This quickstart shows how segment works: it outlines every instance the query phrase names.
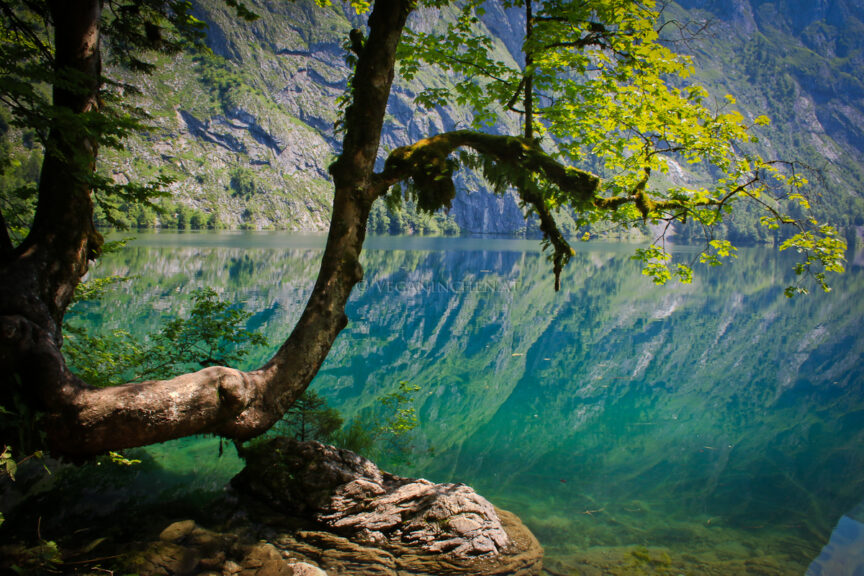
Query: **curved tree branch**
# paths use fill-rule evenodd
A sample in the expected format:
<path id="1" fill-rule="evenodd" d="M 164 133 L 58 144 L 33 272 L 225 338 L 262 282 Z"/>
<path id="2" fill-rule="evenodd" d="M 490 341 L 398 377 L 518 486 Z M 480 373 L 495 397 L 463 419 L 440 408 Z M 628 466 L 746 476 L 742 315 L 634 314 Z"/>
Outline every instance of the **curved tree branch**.
<path id="1" fill-rule="evenodd" d="M 572 254 L 572 250 L 558 226 L 545 199 L 536 188 L 526 185 L 526 178 L 533 174 L 541 176 L 569 194 L 575 200 L 574 205 L 591 205 L 597 198 L 601 180 L 591 173 L 563 165 L 547 154 L 534 139 L 487 134 L 468 130 L 461 130 L 440 134 L 394 150 L 386 160 L 384 171 L 376 175 L 376 194 L 383 194 L 393 184 L 412 177 L 416 181 L 433 181 L 450 178 L 446 158 L 458 148 L 467 147 L 498 163 L 518 167 L 525 172 L 515 187 L 523 201 L 532 207 L 539 217 L 541 229 L 553 248 L 552 260 L 556 292 L 560 287 L 560 274 Z M 436 169 L 443 171 L 436 174 Z"/>
<path id="2" fill-rule="evenodd" d="M 596 199 L 600 184 L 600 178 L 589 172 L 563 165 L 545 152 L 536 141 L 515 137 L 489 134 L 468 130 L 458 130 L 439 134 L 393 150 L 386 161 L 384 170 L 377 174 L 372 188 L 377 196 L 383 195 L 393 184 L 415 176 L 431 164 L 438 162 L 459 148 L 467 147 L 498 162 L 510 164 L 542 176 L 561 189 L 569 192 L 580 202 L 591 203 Z"/>
<path id="3" fill-rule="evenodd" d="M 654 199 L 646 190 L 652 172 L 646 168 L 643 176 L 629 194 L 606 197 L 600 195 L 601 179 L 592 173 L 563 164 L 545 152 L 535 139 L 489 134 L 468 130 L 457 130 L 436 135 L 393 150 L 386 160 L 384 170 L 375 175 L 370 190 L 376 198 L 386 193 L 390 186 L 411 178 L 418 186 L 418 206 L 430 210 L 448 206 L 453 194 L 452 167 L 447 158 L 459 148 L 470 148 L 485 158 L 519 171 L 519 178 L 511 183 L 524 203 L 530 206 L 538 215 L 542 232 L 553 248 L 552 260 L 556 291 L 560 288 L 560 273 L 572 254 L 572 249 L 561 232 L 551 212 L 551 207 L 560 201 L 550 202 L 537 187 L 528 185 L 531 175 L 536 175 L 560 190 L 569 206 L 577 211 L 586 210 L 614 211 L 627 204 L 635 205 L 645 220 L 662 217 L 663 212 L 682 211 L 685 215 L 700 207 L 724 205 L 733 197 L 757 182 L 756 178 L 737 186 L 721 198 L 708 198 L 696 200 Z"/>
<path id="4" fill-rule="evenodd" d="M 368 20 L 369 36 L 359 56 L 352 86 L 353 103 L 347 111 L 343 152 L 331 168 L 335 186 L 332 221 L 319 275 L 306 307 L 293 331 L 271 360 L 259 369 L 246 373 L 223 367 L 212 367 L 164 381 L 151 381 L 101 389 L 91 388 L 69 371 L 60 351 L 62 340 L 60 325 L 69 297 L 86 269 L 92 229 L 92 206 L 87 189 L 62 196 L 63 187 L 57 177 L 50 181 L 52 190 L 41 190 L 34 229 L 10 265 L 2 265 L 3 282 L 0 303 L 0 405 L 17 396 L 23 398 L 31 408 L 44 412 L 49 445 L 56 453 L 79 457 L 201 433 L 212 433 L 243 441 L 265 432 L 304 391 L 326 357 L 337 335 L 347 323 L 345 306 L 353 286 L 363 278 L 359 260 L 374 192 L 370 189 L 384 115 L 394 74 L 396 46 L 413 5 L 409 0 L 378 0 Z M 57 216 L 71 210 L 69 239 L 60 235 L 59 242 L 73 245 L 57 249 Z M 92 46 L 98 63 L 98 28 L 90 27 L 71 40 Z M 90 4 L 98 17 L 99 0 L 75 0 Z M 58 61 L 64 47 L 57 27 Z M 59 177 L 68 166 L 54 166 Z M 98 67 L 91 77 L 98 81 Z M 90 148 L 91 159 L 95 160 L 95 149 Z M 64 8 L 61 0 L 54 7 Z"/>

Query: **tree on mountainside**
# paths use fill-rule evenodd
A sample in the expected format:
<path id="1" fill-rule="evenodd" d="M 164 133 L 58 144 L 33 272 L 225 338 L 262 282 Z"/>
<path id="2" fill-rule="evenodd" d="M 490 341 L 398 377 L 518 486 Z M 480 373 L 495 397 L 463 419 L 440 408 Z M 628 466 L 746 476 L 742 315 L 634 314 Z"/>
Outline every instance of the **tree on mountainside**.
<path id="1" fill-rule="evenodd" d="M 493 57 L 492 39 L 476 33 L 481 1 L 459 2 L 456 21 L 435 32 L 411 32 L 405 25 L 419 4 L 413 0 L 351 0 L 357 10 L 371 9 L 365 31 L 353 30 L 348 40 L 353 71 L 345 101 L 342 151 L 329 168 L 334 187 L 331 225 L 317 281 L 297 325 L 268 363 L 248 373 L 220 365 L 172 378 L 94 389 L 70 371 L 61 353 L 63 317 L 89 262 L 99 256 L 103 240 L 93 223 L 95 201 L 108 213 L 119 198 L 146 201 L 158 188 L 137 184 L 119 186 L 98 176 L 95 167 L 99 146 L 122 146 L 122 136 L 140 128 L 139 120 L 121 107 L 123 88 L 102 76 L 101 37 L 109 39 L 112 55 L 141 70 L 149 66 L 138 49 L 176 50 L 202 27 L 184 1 L 68 0 L 0 1 L 2 25 L 0 96 L 18 129 L 34 132 L 45 151 L 32 218 L 22 240 L 10 232 L 11 203 L 0 205 L 0 406 L 26 406 L 54 452 L 79 457 L 206 432 L 242 441 L 267 431 L 305 391 L 347 321 L 344 305 L 364 273 L 359 261 L 371 208 L 377 200 L 407 196 L 426 212 L 448 207 L 455 194 L 454 174 L 461 166 L 481 171 L 497 191 L 516 189 L 527 213 L 538 217 L 557 283 L 572 250 L 555 221 L 556 210 L 574 211 L 580 225 L 633 227 L 650 223 L 665 231 L 677 221 L 699 221 L 710 241 L 701 259 L 711 265 L 735 254 L 733 246 L 709 233 L 742 200 L 764 208 L 764 225 L 799 227 L 781 248 L 793 248 L 805 255 L 797 271 L 825 287 L 825 272 L 842 270 L 844 245 L 831 227 L 787 215 L 784 201 L 805 211 L 804 180 L 793 165 L 770 162 L 746 153 L 749 123 L 728 101 L 713 105 L 704 89 L 684 84 L 690 63 L 664 46 L 660 33 L 675 26 L 661 20 L 652 0 L 579 0 L 517 1 L 527 12 L 524 66 L 512 67 Z M 382 126 L 395 73 L 411 78 L 424 65 L 440 66 L 456 78 L 452 88 L 431 88 L 418 97 L 418 104 L 433 106 L 454 102 L 472 106 L 477 123 L 473 128 L 438 134 L 389 152 L 381 170 L 376 170 Z M 692 272 L 686 264 L 671 266 L 661 233 L 651 246 L 636 253 L 657 283 L 675 277 L 688 282 Z M 706 185 L 662 185 L 673 161 L 705 165 Z M 524 130 L 520 135 L 493 134 L 488 127 L 505 114 L 521 114 Z M 235 0 L 225 0 L 245 19 L 253 15 Z M 422 5 L 436 10 L 448 2 L 433 0 Z"/>

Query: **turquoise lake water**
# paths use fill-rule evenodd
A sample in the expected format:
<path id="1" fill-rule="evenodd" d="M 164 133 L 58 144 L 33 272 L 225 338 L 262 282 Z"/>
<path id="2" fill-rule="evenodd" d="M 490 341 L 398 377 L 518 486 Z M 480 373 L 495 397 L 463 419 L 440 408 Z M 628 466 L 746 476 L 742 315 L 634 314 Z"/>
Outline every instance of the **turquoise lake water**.
<path id="1" fill-rule="evenodd" d="M 767 248 L 741 248 L 736 262 L 720 269 L 698 268 L 693 284 L 655 287 L 629 258 L 636 245 L 581 243 L 555 294 L 550 269 L 536 241 L 499 239 L 370 238 L 364 256 L 365 278 L 349 304 L 350 322 L 312 386 L 349 420 L 368 418 L 381 408 L 379 398 L 407 381 L 420 387 L 413 400 L 420 424 L 403 443 L 409 450 L 396 456 L 383 450 L 377 459 L 401 474 L 468 483 L 498 506 L 516 512 L 542 541 L 551 574 L 862 574 L 864 486 L 864 277 L 852 254 L 848 272 L 834 281 L 834 292 L 788 300 L 781 291 L 793 279 L 791 260 Z M 83 303 L 74 310 L 76 319 L 100 330 L 125 329 L 143 335 L 183 310 L 194 287 L 210 287 L 253 313 L 249 325 L 264 332 L 274 349 L 292 328 L 311 289 L 324 241 L 323 236 L 274 233 L 142 234 L 123 251 L 104 257 L 92 274 L 134 276 L 96 303 Z M 213 439 L 188 439 L 148 449 L 150 457 L 165 469 L 165 486 L 215 491 L 240 468 L 230 453 L 218 459 Z M 674 255 L 689 262 L 699 251 L 684 247 Z M 266 357 L 263 351 L 249 361 L 250 367 Z"/>

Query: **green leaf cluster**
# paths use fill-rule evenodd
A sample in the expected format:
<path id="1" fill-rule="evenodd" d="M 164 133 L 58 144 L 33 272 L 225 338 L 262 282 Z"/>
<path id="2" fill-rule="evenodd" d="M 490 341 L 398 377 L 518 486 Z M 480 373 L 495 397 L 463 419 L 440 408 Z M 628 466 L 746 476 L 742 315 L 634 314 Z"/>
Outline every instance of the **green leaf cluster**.
<path id="1" fill-rule="evenodd" d="M 111 462 L 117 465 L 127 467 L 132 466 L 136 464 L 140 464 L 142 460 L 136 459 L 130 459 L 118 452 L 111 451 L 107 454 Z"/>
<path id="2" fill-rule="evenodd" d="M 415 101 L 428 109 L 453 103 L 463 106 L 470 106 L 473 111 L 473 123 L 475 127 L 493 126 L 500 118 L 500 102 L 507 102 L 512 96 L 522 77 L 521 71 L 499 58 L 492 38 L 481 31 L 480 16 L 484 13 L 483 0 L 471 0 L 459 6 L 452 20 L 443 30 L 426 32 L 409 29 L 405 31 L 397 53 L 400 74 L 407 80 L 413 80 L 427 64 L 432 63 L 451 76 L 454 85 L 450 88 L 431 86 L 420 92 Z"/>
<path id="3" fill-rule="evenodd" d="M 406 381 L 400 381 L 396 390 L 380 396 L 373 410 L 366 412 L 338 430 L 331 437 L 334 444 L 371 458 L 388 458 L 394 461 L 406 461 L 412 452 L 410 433 L 417 428 L 418 422 L 414 401 L 416 394 L 421 388 Z"/>
<path id="4" fill-rule="evenodd" d="M 383 432 L 398 436 L 407 433 L 416 428 L 418 423 L 415 409 L 413 405 L 414 395 L 420 390 L 419 386 L 412 384 L 407 381 L 401 381 L 396 391 L 384 395 L 379 400 L 382 406 L 390 410 L 391 414 L 386 418 L 380 427 Z"/>
<path id="5" fill-rule="evenodd" d="M 11 447 L 5 445 L 1 454 L 0 452 L 0 470 L 7 475 L 10 479 L 15 480 L 15 475 L 17 471 L 17 464 L 12 456 Z"/>
<path id="6" fill-rule="evenodd" d="M 418 102 L 428 107 L 454 102 L 472 107 L 478 128 L 508 114 L 522 114 L 525 129 L 564 170 L 578 169 L 598 174 L 603 179 L 596 195 L 586 201 L 584 190 L 548 181 L 518 161 L 507 167 L 501 160 L 462 156 L 463 165 L 481 170 L 497 191 L 516 188 L 523 198 L 540 199 L 547 210 L 569 210 L 582 231 L 635 228 L 660 230 L 651 247 L 635 254 L 645 267 L 645 273 L 659 283 L 675 278 L 688 282 L 693 271 L 684 263 L 670 268 L 670 258 L 661 245 L 667 234 L 685 225 L 700 232 L 707 246 L 699 261 L 714 266 L 735 254 L 729 239 L 715 238 L 745 203 L 764 215 L 761 223 L 770 229 L 780 225 L 793 230 L 795 239 L 786 247 L 797 246 L 805 257 L 801 274 L 819 266 L 810 276 L 825 288 L 826 273 L 842 271 L 844 243 L 832 229 L 809 217 L 808 181 L 800 164 L 765 159 L 757 153 L 754 127 L 768 127 L 771 119 L 761 114 L 748 121 L 731 94 L 715 100 L 704 87 L 689 82 L 694 69 L 690 58 L 674 52 L 664 36 L 665 24 L 660 5 L 653 0 L 550 0 L 533 7 L 522 48 L 526 65 L 518 66 L 497 52 L 491 39 L 478 30 L 484 7 L 482 0 L 460 3 L 454 22 L 430 32 L 409 32 L 400 53 L 400 72 L 410 80 L 430 63 L 454 77 L 453 88 L 436 87 L 420 95 Z M 543 232 L 558 254 L 563 253 L 548 222 L 544 222 Z M 430 171 L 444 182 L 451 182 L 451 169 Z M 516 105 L 521 103 L 533 111 L 529 119 Z M 529 8 L 528 0 L 516 0 L 511 6 Z M 683 166 L 694 176 L 682 182 Z M 531 201 L 539 215 L 542 207 Z"/>
<path id="7" fill-rule="evenodd" d="M 13 242 L 19 242 L 26 234 L 35 211 L 36 187 L 39 179 L 43 154 L 36 133 L 32 130 L 13 125 L 11 113 L 6 109 L 0 106 L 0 209 L 6 222 L 8 231 Z"/>
<path id="8" fill-rule="evenodd" d="M 803 256 L 803 260 L 796 264 L 795 269 L 796 275 L 801 279 L 812 278 L 824 292 L 830 292 L 831 288 L 827 281 L 827 272 L 840 273 L 845 270 L 845 256 L 846 244 L 844 240 L 838 236 L 838 232 L 830 225 L 820 225 L 817 233 L 809 230 L 800 232 L 787 240 L 780 245 L 780 250 L 793 249 Z M 808 293 L 808 289 L 799 282 L 786 288 L 784 292 L 787 297 Z"/>

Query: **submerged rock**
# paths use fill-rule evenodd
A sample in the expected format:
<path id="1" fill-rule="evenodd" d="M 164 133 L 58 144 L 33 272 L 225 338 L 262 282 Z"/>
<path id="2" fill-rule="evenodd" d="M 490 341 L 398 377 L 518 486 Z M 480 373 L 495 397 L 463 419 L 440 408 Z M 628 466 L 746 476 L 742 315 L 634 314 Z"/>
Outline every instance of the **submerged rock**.
<path id="1" fill-rule="evenodd" d="M 181 521 L 175 522 L 166 527 L 159 535 L 160 539 L 167 542 L 175 542 L 181 540 L 193 532 L 196 526 L 194 520 L 185 520 Z"/>
<path id="2" fill-rule="evenodd" d="M 285 514 L 313 521 L 316 528 L 282 533 L 274 541 L 279 547 L 296 551 L 313 560 L 333 576 L 341 574 L 468 574 L 479 575 L 505 574 L 517 576 L 539 574 L 542 566 L 542 549 L 536 539 L 515 515 L 497 509 L 470 488 L 462 484 L 435 484 L 426 480 L 399 477 L 379 470 L 372 462 L 349 451 L 313 442 L 300 442 L 286 438 L 276 438 L 246 454 L 247 466 L 232 483 L 243 492 L 254 496 Z"/>
<path id="3" fill-rule="evenodd" d="M 254 542 L 248 526 L 240 527 L 241 537 L 233 532 L 227 533 L 215 532 L 197 525 L 193 520 L 184 520 L 170 525 L 161 532 L 159 541 L 150 543 L 140 551 L 127 554 L 120 564 L 120 568 L 144 576 L 328 576 L 324 571 L 287 551 L 265 541 Z"/>

